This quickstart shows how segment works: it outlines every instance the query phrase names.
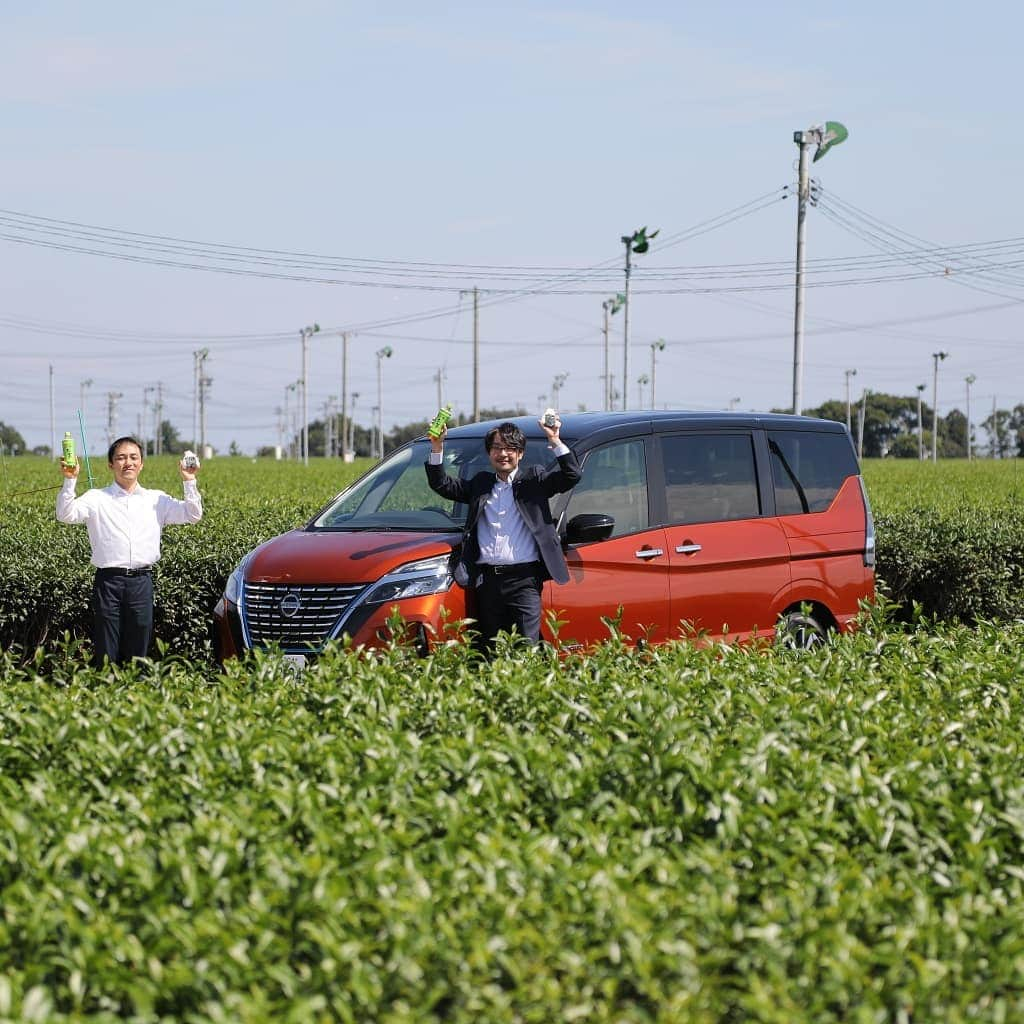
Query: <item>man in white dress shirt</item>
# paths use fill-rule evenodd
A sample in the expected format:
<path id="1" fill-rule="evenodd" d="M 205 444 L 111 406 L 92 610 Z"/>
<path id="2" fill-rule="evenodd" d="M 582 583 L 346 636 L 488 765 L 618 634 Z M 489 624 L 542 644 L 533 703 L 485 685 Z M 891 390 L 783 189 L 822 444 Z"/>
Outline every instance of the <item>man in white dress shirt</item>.
<path id="1" fill-rule="evenodd" d="M 185 501 L 174 499 L 162 491 L 146 489 L 137 482 L 145 461 L 141 446 L 133 437 L 115 439 L 108 450 L 108 463 L 115 481 L 106 488 L 92 488 L 79 498 L 74 495 L 81 464 L 70 466 L 61 461 L 64 482 L 56 501 L 56 520 L 69 524 L 86 523 L 92 552 L 91 561 L 96 568 L 91 601 L 95 664 L 102 665 L 105 658 L 116 664 L 147 655 L 153 630 L 153 567 L 160 556 L 161 531 L 165 525 L 197 523 L 203 516 L 202 502 L 196 483 L 196 470 L 179 463 Z"/>

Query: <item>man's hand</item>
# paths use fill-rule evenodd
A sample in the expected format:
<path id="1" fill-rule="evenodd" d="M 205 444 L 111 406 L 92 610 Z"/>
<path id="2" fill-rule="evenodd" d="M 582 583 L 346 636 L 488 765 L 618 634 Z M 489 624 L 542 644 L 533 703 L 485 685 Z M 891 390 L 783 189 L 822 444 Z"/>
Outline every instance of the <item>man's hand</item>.
<path id="1" fill-rule="evenodd" d="M 81 467 L 80 462 L 76 460 L 75 464 L 71 466 L 67 465 L 62 457 L 60 464 L 62 470 L 63 476 L 68 479 L 76 479 L 79 475 Z"/>
<path id="2" fill-rule="evenodd" d="M 183 482 L 195 482 L 198 471 L 198 468 L 186 468 L 183 460 L 179 462 L 179 470 L 180 476 Z"/>
<path id="3" fill-rule="evenodd" d="M 429 438 L 431 446 L 431 451 L 434 453 L 439 453 L 443 452 L 443 446 L 447 431 L 447 426 L 444 426 L 439 435 L 436 436 L 430 435 Z"/>
<path id="4" fill-rule="evenodd" d="M 550 426 L 546 425 L 543 419 L 538 420 L 538 424 L 540 425 L 547 437 L 549 442 L 549 446 L 555 447 L 561 444 L 559 433 L 561 425 L 560 417 L 556 416 L 554 426 Z"/>

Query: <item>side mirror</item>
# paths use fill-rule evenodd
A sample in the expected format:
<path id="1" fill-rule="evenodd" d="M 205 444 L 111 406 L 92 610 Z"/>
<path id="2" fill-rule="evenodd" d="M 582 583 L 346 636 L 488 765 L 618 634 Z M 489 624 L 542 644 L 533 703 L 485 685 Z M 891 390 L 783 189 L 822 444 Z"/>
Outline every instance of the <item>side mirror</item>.
<path id="1" fill-rule="evenodd" d="M 571 544 L 596 542 L 606 539 L 613 533 L 615 523 L 614 518 L 606 514 L 588 513 L 582 513 L 573 517 L 569 522 L 566 529 L 566 543 Z"/>

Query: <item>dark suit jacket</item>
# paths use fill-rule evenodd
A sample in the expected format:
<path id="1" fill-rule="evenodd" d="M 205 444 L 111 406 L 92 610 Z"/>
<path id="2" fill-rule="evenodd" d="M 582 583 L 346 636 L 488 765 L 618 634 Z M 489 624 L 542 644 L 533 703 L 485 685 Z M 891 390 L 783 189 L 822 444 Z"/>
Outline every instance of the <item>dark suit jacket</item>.
<path id="1" fill-rule="evenodd" d="M 582 477 L 577 459 L 571 450 L 558 458 L 558 468 L 546 469 L 532 465 L 518 467 L 512 486 L 516 506 L 536 543 L 548 576 L 561 584 L 569 581 L 569 573 L 550 511 L 549 497 L 570 490 Z M 481 472 L 466 480 L 458 480 L 448 475 L 442 465 L 433 465 L 428 462 L 425 467 L 429 486 L 437 493 L 448 499 L 469 505 L 460 560 L 455 572 L 456 581 L 465 587 L 475 581 L 479 556 L 477 527 L 482 508 L 497 479 L 493 472 Z"/>

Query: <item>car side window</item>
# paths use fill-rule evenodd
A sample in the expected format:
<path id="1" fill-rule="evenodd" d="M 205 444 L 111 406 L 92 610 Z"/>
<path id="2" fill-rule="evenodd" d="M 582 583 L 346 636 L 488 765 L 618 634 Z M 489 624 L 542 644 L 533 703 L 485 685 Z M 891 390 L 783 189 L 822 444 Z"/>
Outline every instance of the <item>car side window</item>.
<path id="1" fill-rule="evenodd" d="M 782 515 L 825 511 L 830 506 L 843 483 L 848 477 L 860 473 L 848 434 L 839 433 L 791 430 L 768 431 L 768 438 L 777 514 Z"/>
<path id="2" fill-rule="evenodd" d="M 701 433 L 686 435 L 662 435 L 661 442 L 668 522 L 679 524 L 736 520 L 757 517 L 761 512 L 752 435 L 745 433 Z"/>
<path id="3" fill-rule="evenodd" d="M 611 443 L 588 453 L 582 468 L 582 478 L 571 493 L 567 511 L 567 518 L 583 513 L 598 513 L 612 516 L 615 522 L 612 537 L 647 529 L 649 522 L 648 490 L 644 443 L 639 439 Z"/>

